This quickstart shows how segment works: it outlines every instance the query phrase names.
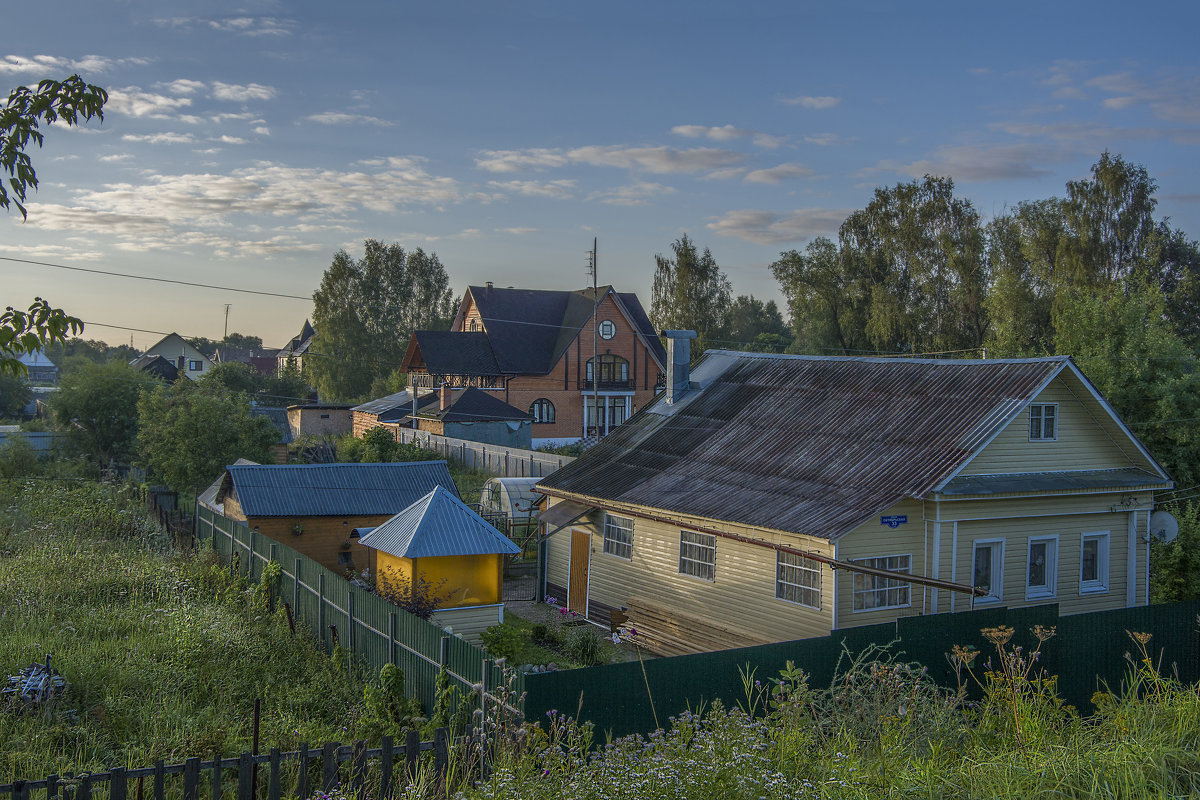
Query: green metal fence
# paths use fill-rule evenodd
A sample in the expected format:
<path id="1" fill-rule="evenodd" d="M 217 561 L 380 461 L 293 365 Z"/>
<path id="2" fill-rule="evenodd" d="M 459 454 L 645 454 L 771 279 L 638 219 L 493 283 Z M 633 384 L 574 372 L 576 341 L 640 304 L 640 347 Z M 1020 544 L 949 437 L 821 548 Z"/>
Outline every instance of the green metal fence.
<path id="1" fill-rule="evenodd" d="M 196 534 L 201 543 L 208 543 L 224 561 L 236 563 L 239 570 L 252 581 L 259 580 L 266 565 L 273 561 L 280 565 L 279 600 L 289 603 L 297 622 L 310 628 L 327 651 L 333 650 L 335 630 L 338 643 L 376 674 L 385 664 L 395 664 L 404 671 L 407 694 L 420 700 L 426 710 L 433 708 L 437 676 L 443 665 L 462 688 L 478 684 L 494 688 L 502 678 L 501 670 L 479 648 L 355 585 L 306 556 L 285 545 L 248 528 L 244 522 L 233 520 L 199 506 L 196 515 Z M 520 676 L 514 678 L 518 694 L 522 688 Z"/>
<path id="2" fill-rule="evenodd" d="M 902 660 L 925 664 L 938 682 L 948 687 L 957 683 L 946 655 L 955 644 L 972 645 L 985 655 L 994 649 L 980 634 L 982 628 L 1008 625 L 1016 630 L 1013 643 L 1029 647 L 1037 643 L 1029 630 L 1035 625 L 1054 626 L 1057 634 L 1045 643 L 1038 665 L 1048 674 L 1058 676 L 1060 695 L 1085 714 L 1091 710 L 1090 698 L 1098 687 L 1118 688 L 1129 672 L 1125 654 L 1134 648 L 1126 630 L 1154 634 L 1149 648 L 1165 672 L 1188 682 L 1200 681 L 1200 601 L 1179 603 L 1059 617 L 1058 605 L 1014 609 L 996 608 L 949 614 L 902 618 L 893 623 L 847 629 L 829 636 L 739 649 L 525 676 L 527 719 L 542 720 L 551 709 L 595 723 L 599 738 L 653 731 L 657 725 L 666 726 L 668 717 L 687 709 L 695 710 L 717 699 L 728 705 L 746 700 L 740 671 L 754 670 L 755 677 L 765 683 L 791 661 L 810 674 L 812 686 L 829 686 L 840 660 L 871 645 L 888 645 Z"/>

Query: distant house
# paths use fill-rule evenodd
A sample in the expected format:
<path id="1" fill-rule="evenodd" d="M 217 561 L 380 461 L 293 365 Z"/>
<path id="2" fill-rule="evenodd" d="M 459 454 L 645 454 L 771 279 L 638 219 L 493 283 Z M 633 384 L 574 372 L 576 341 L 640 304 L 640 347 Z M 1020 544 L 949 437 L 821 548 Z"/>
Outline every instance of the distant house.
<path id="1" fill-rule="evenodd" d="M 278 349 L 251 349 L 235 347 L 224 344 L 219 344 L 213 354 L 212 359 L 215 364 L 228 363 L 239 363 L 247 365 L 254 373 L 269 376 L 277 374 Z"/>
<path id="2" fill-rule="evenodd" d="M 302 370 L 304 361 L 316 332 L 307 319 L 299 334 L 276 352 L 276 371 L 281 374 L 289 365 L 294 365 L 297 369 Z"/>
<path id="3" fill-rule="evenodd" d="M 353 436 L 359 438 L 369 429 L 383 425 L 394 427 L 400 426 L 411 427 L 411 416 L 413 408 L 413 398 L 411 390 L 403 391 L 370 401 L 351 408 Z M 439 397 L 434 391 L 418 392 L 417 402 L 418 410 L 439 402 Z"/>
<path id="4" fill-rule="evenodd" d="M 458 392 L 444 386 L 437 394 L 438 402 L 425 404 L 416 415 L 417 429 L 437 435 L 520 449 L 530 449 L 532 419 L 527 411 L 513 407 L 484 391 L 473 387 Z"/>
<path id="5" fill-rule="evenodd" d="M 459 389 L 470 387 L 481 389 L 507 404 L 527 411 L 532 420 L 532 445 L 573 443 L 585 437 L 608 434 L 653 397 L 665 364 L 665 352 L 636 295 L 602 287 L 594 295 L 592 290 L 560 291 L 497 288 L 490 284 L 468 287 L 450 331 L 416 331 L 410 340 L 402 367 L 408 374 L 410 387 L 432 389 L 447 385 Z"/>
<path id="6" fill-rule="evenodd" d="M 306 436 L 336 436 L 350 432 L 352 424 L 352 413 L 350 404 L 321 404 L 292 405 L 287 407 L 287 418 L 293 437 Z"/>
<path id="7" fill-rule="evenodd" d="M 288 411 L 284 408 L 253 405 L 250 413 L 255 416 L 260 416 L 269 420 L 277 432 L 278 436 L 276 442 L 271 446 L 272 464 L 288 464 L 288 447 L 294 441 L 289 421 Z"/>
<path id="8" fill-rule="evenodd" d="M 197 380 L 214 365 L 210 358 L 206 356 L 176 333 L 171 333 L 150 348 L 146 350 L 143 356 L 160 356 L 175 366 L 179 374 L 187 377 L 192 380 Z"/>
<path id="9" fill-rule="evenodd" d="M 130 364 L 133 368 L 158 378 L 168 383 L 174 383 L 181 374 L 175 364 L 162 356 L 147 353 L 140 356 L 131 361 Z"/>
<path id="10" fill-rule="evenodd" d="M 22 353 L 19 357 L 20 363 L 25 366 L 28 373 L 26 379 L 29 384 L 56 385 L 58 381 L 58 367 L 38 348 L 30 353 Z"/>
<path id="11" fill-rule="evenodd" d="M 673 339 L 667 390 L 615 433 L 537 485 L 550 501 L 540 518 L 549 532 L 545 592 L 565 599 L 569 607 L 601 623 L 621 608 L 659 653 L 690 652 L 825 635 L 832 630 L 971 608 L 1057 603 L 1064 614 L 1147 604 L 1148 524 L 1156 492 L 1174 486 L 1167 474 L 1068 357 L 978 361 L 790 356 L 710 351 L 689 375 L 686 338 Z"/>
<path id="12" fill-rule="evenodd" d="M 378 526 L 440 486 L 457 497 L 457 491 L 444 460 L 424 462 L 375 464 L 344 463 L 309 465 L 273 465 L 235 464 L 227 467 L 219 488 L 209 503 L 222 509 L 225 516 L 239 520 L 268 537 L 284 543 L 334 571 L 361 570 L 368 566 L 368 554 L 353 534 L 354 529 Z"/>
<path id="13" fill-rule="evenodd" d="M 422 580 L 442 598 L 439 608 L 457 608 L 503 603 L 503 557 L 520 552 L 516 545 L 462 502 L 456 494 L 439 486 L 394 517 L 371 529 L 359 529 L 361 546 L 368 550 L 370 571 L 378 585 L 391 585 L 412 592 Z"/>

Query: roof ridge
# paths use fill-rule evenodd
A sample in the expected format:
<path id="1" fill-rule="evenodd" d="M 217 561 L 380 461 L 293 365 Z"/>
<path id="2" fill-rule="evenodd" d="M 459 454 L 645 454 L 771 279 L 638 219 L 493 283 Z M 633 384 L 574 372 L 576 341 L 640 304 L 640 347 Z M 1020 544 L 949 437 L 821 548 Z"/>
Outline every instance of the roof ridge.
<path id="1" fill-rule="evenodd" d="M 938 365 L 997 364 L 1064 363 L 1072 359 L 1071 355 L 1062 355 L 999 359 L 943 358 L 909 356 L 821 355 L 754 352 L 713 348 L 705 351 L 704 355 L 714 354 L 734 356 L 740 358 L 750 359 L 808 361 L 834 361 L 880 363 L 912 363 Z"/>

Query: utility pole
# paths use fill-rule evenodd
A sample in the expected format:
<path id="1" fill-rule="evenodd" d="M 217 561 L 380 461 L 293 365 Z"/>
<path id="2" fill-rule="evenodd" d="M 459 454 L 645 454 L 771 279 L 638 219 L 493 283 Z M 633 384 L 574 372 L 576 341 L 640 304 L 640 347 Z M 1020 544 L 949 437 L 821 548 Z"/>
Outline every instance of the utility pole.
<path id="1" fill-rule="evenodd" d="M 227 303 L 224 304 L 225 314 L 225 319 L 224 336 L 223 338 L 227 339 L 228 335 L 228 323 L 229 313 L 231 308 L 231 304 Z"/>
<path id="2" fill-rule="evenodd" d="M 593 293 L 594 307 L 592 320 L 593 324 L 593 348 L 592 371 L 593 393 L 593 409 L 595 417 L 596 440 L 600 438 L 601 434 L 600 413 L 598 398 L 599 368 L 598 355 L 598 311 L 599 307 L 597 257 L 597 237 L 594 237 L 593 248 L 590 254 L 590 270 L 593 281 Z"/>

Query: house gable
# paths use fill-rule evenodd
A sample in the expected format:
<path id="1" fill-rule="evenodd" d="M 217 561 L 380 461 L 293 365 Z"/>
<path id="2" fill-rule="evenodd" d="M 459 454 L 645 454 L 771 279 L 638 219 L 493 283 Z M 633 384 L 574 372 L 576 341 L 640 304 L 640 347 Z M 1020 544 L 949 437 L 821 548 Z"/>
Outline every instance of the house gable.
<path id="1" fill-rule="evenodd" d="M 212 368 L 213 362 L 206 356 L 176 333 L 168 335 L 146 351 L 145 355 L 152 355 L 161 356 L 177 368 L 179 373 L 195 380 Z"/>

